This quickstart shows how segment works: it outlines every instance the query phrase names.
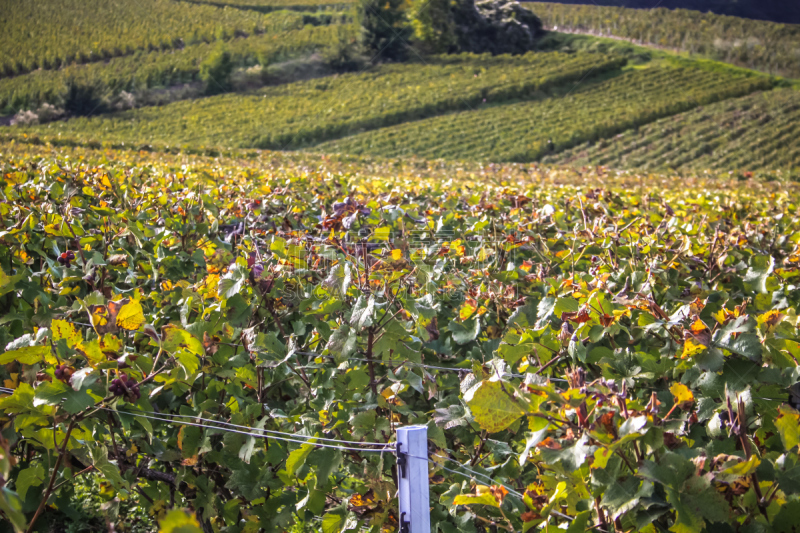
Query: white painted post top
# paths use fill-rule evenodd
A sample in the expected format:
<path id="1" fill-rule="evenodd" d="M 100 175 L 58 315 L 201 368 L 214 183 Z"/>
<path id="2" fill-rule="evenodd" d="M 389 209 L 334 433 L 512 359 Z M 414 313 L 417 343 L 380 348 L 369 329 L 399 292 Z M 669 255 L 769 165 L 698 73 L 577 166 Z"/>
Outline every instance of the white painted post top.
<path id="1" fill-rule="evenodd" d="M 397 429 L 397 438 L 399 506 L 400 533 L 430 533 L 430 508 L 427 443 L 427 426 L 407 426 Z"/>

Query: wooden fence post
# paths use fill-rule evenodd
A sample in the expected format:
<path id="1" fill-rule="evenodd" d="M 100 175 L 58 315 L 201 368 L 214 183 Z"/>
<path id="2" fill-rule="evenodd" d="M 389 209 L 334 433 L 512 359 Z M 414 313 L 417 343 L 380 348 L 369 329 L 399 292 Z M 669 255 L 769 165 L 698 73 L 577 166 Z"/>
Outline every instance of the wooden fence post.
<path id="1" fill-rule="evenodd" d="M 398 486 L 399 492 L 399 513 L 400 533 L 430 533 L 430 514 L 427 433 L 427 426 L 409 426 L 397 429 Z"/>

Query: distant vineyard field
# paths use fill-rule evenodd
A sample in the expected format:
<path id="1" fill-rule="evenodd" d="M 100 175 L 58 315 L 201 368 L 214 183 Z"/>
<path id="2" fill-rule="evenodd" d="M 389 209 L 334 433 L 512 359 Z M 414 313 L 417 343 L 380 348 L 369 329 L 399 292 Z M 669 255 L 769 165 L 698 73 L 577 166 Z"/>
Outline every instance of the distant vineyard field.
<path id="1" fill-rule="evenodd" d="M 44 0 L 34 2 L 23 0 L 0 0 L 0 48 L 4 52 L 0 58 L 0 75 L 7 76 L 21 74 L 38 69 L 55 69 L 74 62 L 85 63 L 131 54 L 138 50 L 167 50 L 180 49 L 188 45 L 245 35 L 273 31 L 286 25 L 287 16 L 291 21 L 302 16 L 296 13 L 266 14 L 251 10 L 169 0 Z"/>
<path id="2" fill-rule="evenodd" d="M 534 2 L 526 5 L 545 23 L 547 28 L 559 31 L 574 31 L 596 35 L 623 38 L 642 44 L 677 50 L 785 77 L 800 78 L 800 25 L 774 23 L 681 9 L 671 10 L 663 8 L 647 10 L 591 5 L 567 5 L 555 3 Z"/>
<path id="3" fill-rule="evenodd" d="M 412 156 L 435 158 L 506 161 L 534 161 L 552 152 L 558 152 L 582 142 L 597 140 L 675 113 L 727 98 L 744 95 L 771 86 L 766 78 L 747 77 L 689 68 L 655 66 L 651 68 L 631 70 L 608 80 L 581 84 L 567 94 L 543 100 L 508 104 L 430 118 L 356 135 L 313 147 L 317 151 L 377 155 L 393 157 Z"/>
<path id="4" fill-rule="evenodd" d="M 590 3 L 597 5 L 614 6 L 641 9 L 652 9 L 656 3 L 660 7 L 670 9 L 687 9 L 745 18 L 764 20 L 782 23 L 800 23 L 800 4 L 789 2 L 785 0 L 662 0 L 658 1 L 650 0 L 594 0 Z M 557 0 L 562 4 L 588 4 L 587 0 Z M 532 2 L 537 2 L 537 0 L 528 0 Z"/>
<path id="5" fill-rule="evenodd" d="M 141 89 L 191 82 L 197 79 L 200 63 L 217 47 L 216 43 L 201 43 L 176 50 L 147 52 L 140 51 L 128 56 L 118 57 L 102 62 L 83 64 L 73 64 L 57 70 L 38 70 L 24 75 L 0 79 L 0 109 L 13 112 L 23 109 L 31 109 L 44 102 L 55 102 L 64 91 L 69 80 L 85 82 L 100 80 L 114 91 Z M 341 31 L 354 35 L 355 29 L 350 25 L 303 26 L 301 15 L 293 15 L 286 18 L 285 31 L 267 33 L 228 41 L 224 47 L 231 53 L 232 61 L 239 66 L 263 65 L 308 54 L 336 43 Z"/>
<path id="6" fill-rule="evenodd" d="M 356 4 L 356 0 L 180 0 L 198 4 L 204 4 L 216 6 L 228 6 L 240 9 L 250 9 L 268 12 L 272 10 L 287 9 L 302 11 L 331 10 L 342 10 L 351 8 Z"/>
<path id="7" fill-rule="evenodd" d="M 544 162 L 577 165 L 604 165 L 620 168 L 657 169 L 661 168 L 726 170 L 731 169 L 753 170 L 787 168 L 800 168 L 800 91 L 784 89 L 755 94 L 702 107 L 674 116 L 665 118 L 637 129 L 632 129 L 612 138 L 580 145 L 563 153 L 544 158 Z"/>
<path id="8" fill-rule="evenodd" d="M 388 64 L 368 71 L 265 88 L 251 94 L 231 94 L 174 103 L 163 107 L 143 108 L 101 117 L 75 119 L 14 130 L 42 136 L 57 136 L 79 140 L 130 142 L 157 144 L 289 149 L 310 146 L 319 142 L 369 129 L 427 117 L 446 112 L 472 108 L 484 102 L 500 102 L 515 98 L 545 97 L 544 90 L 579 80 L 589 75 L 619 69 L 626 60 L 598 54 L 567 54 L 552 52 L 514 56 L 464 55 L 433 58 L 424 63 Z"/>

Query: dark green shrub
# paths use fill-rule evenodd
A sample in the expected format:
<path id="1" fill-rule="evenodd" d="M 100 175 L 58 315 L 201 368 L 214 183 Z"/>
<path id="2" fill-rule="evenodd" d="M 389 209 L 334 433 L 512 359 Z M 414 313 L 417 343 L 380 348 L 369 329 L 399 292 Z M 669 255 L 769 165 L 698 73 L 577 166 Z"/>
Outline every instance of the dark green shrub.
<path id="1" fill-rule="evenodd" d="M 108 110 L 108 101 L 107 103 L 108 90 L 106 86 L 98 80 L 89 81 L 89 82 L 72 79 L 67 81 L 66 88 L 63 99 L 63 108 L 68 114 L 80 116 L 89 116 L 99 114 Z"/>
<path id="2" fill-rule="evenodd" d="M 357 9 L 357 21 L 360 28 L 360 40 L 365 52 L 374 60 L 382 60 L 401 61 L 407 57 L 409 40 L 412 30 L 408 22 L 403 8 L 404 0 L 360 0 Z"/>
<path id="3" fill-rule="evenodd" d="M 222 48 L 218 48 L 201 63 L 199 72 L 200 78 L 205 84 L 206 94 L 216 94 L 229 91 L 231 87 L 231 76 L 234 66 L 229 52 Z"/>

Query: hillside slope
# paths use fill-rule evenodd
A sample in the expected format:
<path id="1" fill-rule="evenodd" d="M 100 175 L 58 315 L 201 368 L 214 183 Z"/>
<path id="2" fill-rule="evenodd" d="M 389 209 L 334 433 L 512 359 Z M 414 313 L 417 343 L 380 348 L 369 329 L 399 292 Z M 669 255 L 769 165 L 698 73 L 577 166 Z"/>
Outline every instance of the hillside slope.
<path id="1" fill-rule="evenodd" d="M 41 0 L 33 2 L 22 0 L 0 0 L 0 76 L 16 75 L 39 69 L 56 69 L 74 62 L 83 63 L 102 61 L 109 58 L 132 54 L 137 51 L 178 50 L 187 45 L 229 39 L 233 37 L 286 29 L 286 19 L 255 11 L 231 6 L 164 0 Z M 289 23 L 296 27 L 296 14 Z"/>
<path id="2" fill-rule="evenodd" d="M 593 0 L 589 3 L 585 0 L 558 0 L 563 4 L 582 4 L 604 6 L 610 6 L 639 9 L 651 9 L 657 7 L 672 9 L 686 9 L 732 16 L 754 19 L 766 20 L 781 23 L 800 24 L 800 3 L 783 0 Z M 535 4 L 538 0 L 526 0 Z"/>
<path id="3" fill-rule="evenodd" d="M 576 165 L 602 165 L 619 168 L 672 169 L 754 170 L 766 168 L 800 168 L 800 91 L 784 89 L 761 93 L 697 108 L 691 111 L 659 120 L 640 128 L 627 131 L 612 138 L 580 145 L 561 154 L 546 157 L 543 162 Z"/>
<path id="4" fill-rule="evenodd" d="M 663 7 L 649 10 L 628 9 L 619 7 L 606 7 L 594 5 L 571 5 L 556 3 L 536 2 L 527 5 L 541 19 L 547 29 L 623 39 L 646 46 L 699 56 L 776 75 L 793 78 L 800 78 L 800 25 L 780 24 L 688 10 L 670 10 Z"/>
<path id="5" fill-rule="evenodd" d="M 513 56 L 441 56 L 428 59 L 426 63 L 386 64 L 367 71 L 265 88 L 248 94 L 228 94 L 178 102 L 162 107 L 148 107 L 92 118 L 78 118 L 15 130 L 43 136 L 59 136 L 75 139 L 129 143 L 284 149 L 297 149 L 362 131 L 459 110 L 473 108 L 484 101 L 500 102 L 515 98 L 533 98 L 543 96 L 541 90 L 579 80 L 588 75 L 618 69 L 625 63 L 624 59 L 592 53 L 572 54 L 551 52 Z"/>
<path id="6" fill-rule="evenodd" d="M 402 157 L 415 155 L 426 158 L 436 158 L 526 162 L 535 161 L 552 152 L 558 152 L 582 142 L 609 137 L 630 128 L 707 103 L 745 94 L 769 87 L 768 79 L 729 75 L 690 68 L 654 66 L 650 68 L 631 70 L 607 80 L 577 84 L 561 95 L 538 101 L 513 103 L 435 117 L 352 136 L 314 147 L 317 151 Z"/>

